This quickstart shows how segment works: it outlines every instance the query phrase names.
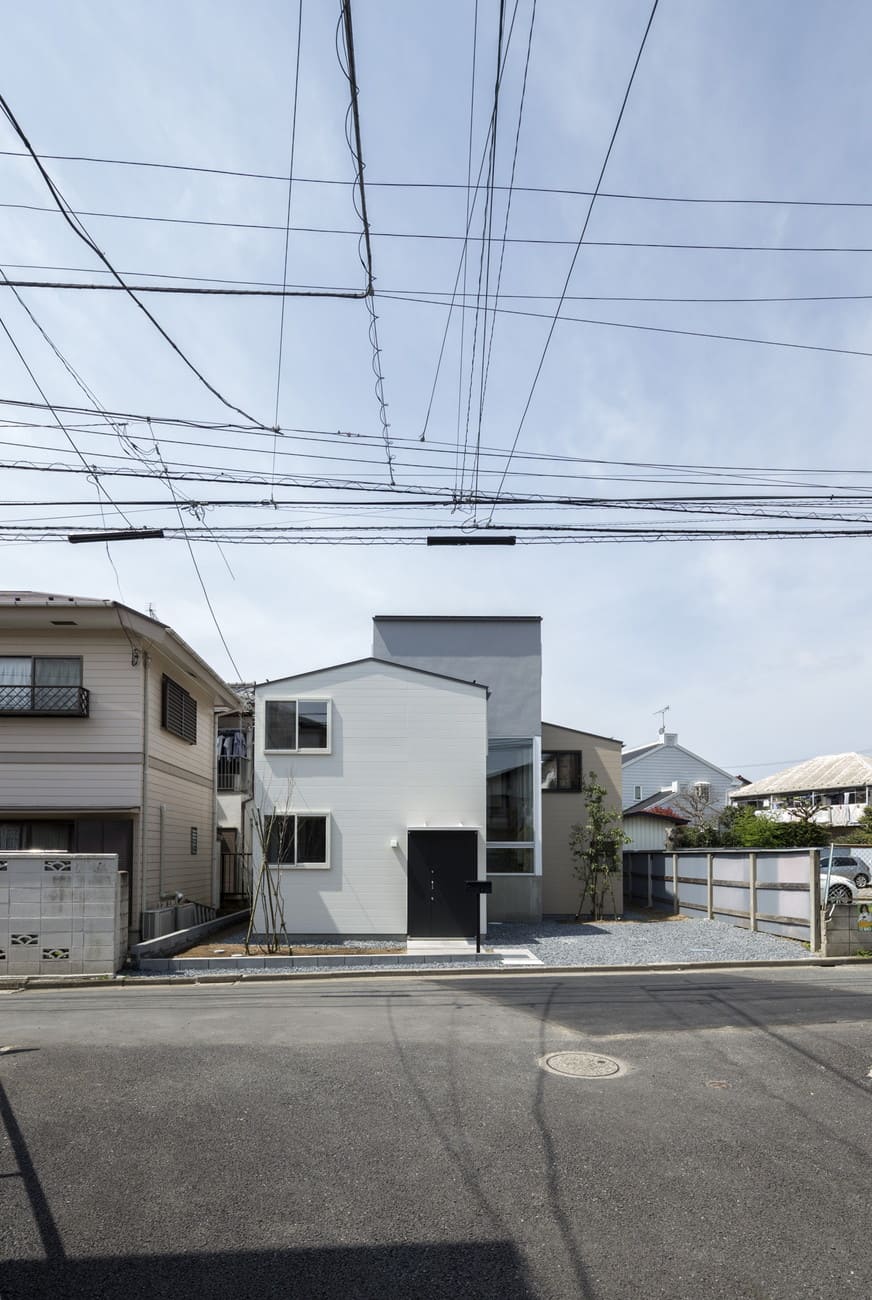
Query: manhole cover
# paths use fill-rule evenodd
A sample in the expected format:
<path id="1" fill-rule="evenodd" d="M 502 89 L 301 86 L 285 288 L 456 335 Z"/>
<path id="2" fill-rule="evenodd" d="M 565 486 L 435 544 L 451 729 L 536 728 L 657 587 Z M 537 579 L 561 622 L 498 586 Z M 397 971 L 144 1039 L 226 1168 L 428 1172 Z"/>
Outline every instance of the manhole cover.
<path id="1" fill-rule="evenodd" d="M 611 1058 L 593 1053 L 570 1051 L 553 1053 L 544 1058 L 544 1067 L 557 1075 L 593 1078 L 605 1077 L 617 1074 L 621 1068 L 618 1062 Z"/>

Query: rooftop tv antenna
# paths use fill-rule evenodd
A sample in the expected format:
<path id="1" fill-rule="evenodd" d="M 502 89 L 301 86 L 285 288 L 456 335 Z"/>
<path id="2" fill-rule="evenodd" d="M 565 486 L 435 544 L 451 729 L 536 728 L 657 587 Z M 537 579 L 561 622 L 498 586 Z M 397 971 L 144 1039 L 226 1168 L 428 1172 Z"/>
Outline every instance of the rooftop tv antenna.
<path id="1" fill-rule="evenodd" d="M 670 706 L 667 705 L 662 707 L 663 708 L 654 711 L 654 716 L 660 716 L 661 720 L 661 724 L 659 730 L 659 734 L 661 735 L 665 734 L 665 715 L 669 710 Z"/>

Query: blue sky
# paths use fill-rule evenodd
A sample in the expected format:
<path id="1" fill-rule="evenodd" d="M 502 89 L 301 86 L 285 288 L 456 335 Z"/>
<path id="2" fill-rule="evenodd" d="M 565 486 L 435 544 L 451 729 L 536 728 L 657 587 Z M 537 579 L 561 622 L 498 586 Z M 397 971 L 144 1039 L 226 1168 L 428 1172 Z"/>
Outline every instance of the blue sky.
<path id="1" fill-rule="evenodd" d="M 869 673 L 868 541 L 798 541 L 526 546 L 490 551 L 412 547 L 227 546 L 196 545 L 197 559 L 234 658 L 245 678 L 277 676 L 367 653 L 374 612 L 542 614 L 546 718 L 642 743 L 656 735 L 655 710 L 668 702 L 670 726 L 690 748 L 751 777 L 814 754 L 872 748 L 872 722 L 863 706 Z M 567 301 L 563 313 L 615 324 L 558 324 L 519 443 L 519 451 L 604 461 L 797 468 L 778 490 L 868 490 L 871 359 L 615 328 L 628 323 L 872 351 L 869 302 L 673 303 Z M 860 3 L 661 0 L 604 181 L 604 191 L 697 197 L 872 201 L 868 183 L 870 8 Z M 36 3 L 6 14 L 0 88 L 38 151 L 286 174 L 295 58 L 296 5 L 273 3 Z M 429 5 L 355 0 L 354 23 L 385 386 L 400 485 L 452 485 L 460 376 L 460 312 L 454 314 L 424 444 L 420 443 L 447 307 L 389 298 L 395 291 L 444 294 L 454 283 L 461 243 L 382 234 L 463 234 L 466 191 L 377 187 L 374 181 L 465 183 L 474 3 Z M 701 251 L 597 246 L 595 240 L 870 247 L 869 208 L 667 204 L 599 198 L 572 278 L 569 295 L 724 297 L 872 294 L 872 254 Z M 286 308 L 279 418 L 283 428 L 325 430 L 322 443 L 280 438 L 277 468 L 322 477 L 291 511 L 209 509 L 209 525 L 348 522 L 329 479 L 385 480 L 363 302 L 290 299 Z M 650 7 L 635 0 L 539 0 L 515 176 L 518 185 L 590 190 L 598 174 Z M 227 416 L 124 295 L 22 289 L 23 300 L 105 409 L 215 421 Z M 509 237 L 569 240 L 563 245 L 507 244 L 502 293 L 552 296 L 502 302 L 546 317 L 497 316 L 481 435 L 483 448 L 510 447 L 587 207 L 583 197 L 514 193 Z M 107 551 L 59 543 L 1 544 L 2 585 L 119 598 L 144 610 L 150 604 L 221 671 L 232 676 L 183 541 L 121 543 Z M 75 209 L 284 227 L 287 187 L 279 182 L 54 160 L 46 165 Z M 147 304 L 195 363 L 236 404 L 272 425 L 279 328 L 278 301 L 148 296 Z M 83 217 L 83 221 L 127 279 L 156 275 L 281 281 L 283 232 Z M 305 0 L 294 175 L 348 181 L 353 173 L 343 128 L 348 95 L 333 45 L 339 6 Z M 94 280 L 95 258 L 54 213 L 0 209 L 0 264 L 8 276 Z M 4 470 L 0 521 L 100 522 L 95 486 L 82 476 Z M 160 449 L 166 460 L 270 471 L 271 437 L 161 428 Z M 288 282 L 360 287 L 356 237 L 291 232 Z M 682 494 L 688 485 L 627 481 L 627 471 L 515 461 L 512 469 L 571 472 L 575 480 L 511 476 L 510 490 L 613 496 Z M 1 316 L 51 401 L 79 405 L 83 395 L 6 288 Z M 532 0 L 519 0 L 501 93 L 496 180 L 508 182 Z M 292 193 L 292 226 L 358 228 L 349 189 L 297 182 Z M 147 427 L 131 426 L 126 450 L 106 423 L 70 430 L 89 464 L 156 465 Z M 480 158 L 491 108 L 498 4 L 480 0 L 474 156 Z M 0 459 L 80 464 L 57 428 L 3 428 Z M 5 202 L 45 207 L 51 200 L 31 161 L 0 156 Z M 0 336 L 0 397 L 40 400 L 5 336 Z M 115 500 L 170 500 L 165 482 L 105 477 L 102 486 Z M 194 499 L 266 499 L 268 487 L 181 484 Z M 421 522 L 424 512 L 383 506 L 368 523 Z M 128 511 L 135 522 L 177 524 L 169 506 Z M 17 271 L 20 266 L 83 268 L 82 272 Z M 505 193 L 495 201 L 495 229 L 502 231 Z M 29 507 L 36 500 L 83 502 L 77 506 Z M 20 148 L 4 123 L 0 149 Z M 5 419 L 37 418 L 4 404 Z M 463 328 L 468 358 L 473 313 Z"/>

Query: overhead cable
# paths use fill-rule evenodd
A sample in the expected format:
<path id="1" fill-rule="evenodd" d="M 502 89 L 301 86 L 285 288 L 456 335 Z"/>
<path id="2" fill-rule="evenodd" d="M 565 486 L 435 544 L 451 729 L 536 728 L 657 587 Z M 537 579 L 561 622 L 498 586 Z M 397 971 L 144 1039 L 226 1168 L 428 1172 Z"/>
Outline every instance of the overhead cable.
<path id="1" fill-rule="evenodd" d="M 173 350 L 209 392 L 224 405 L 257 426 L 259 421 L 242 408 L 229 401 L 215 386 L 211 384 L 159 322 L 128 286 L 82 224 L 77 215 L 71 210 L 46 170 L 42 162 L 2 94 L 0 94 L 0 108 L 36 166 L 46 185 L 59 211 L 70 228 L 94 253 Z"/>
<path id="2" fill-rule="evenodd" d="M 599 189 L 602 183 L 623 118 L 624 114 L 658 6 L 660 0 L 654 0 L 649 15 L 605 154 L 578 239 L 540 356 L 511 447 L 500 486 L 497 491 L 498 495 L 507 474 L 527 417 L 556 327 L 565 296 L 568 291 L 573 272 L 581 250 L 594 209 Z M 491 520 L 494 512 L 492 507 L 490 515 Z"/>
<path id="3" fill-rule="evenodd" d="M 606 199 L 671 204 L 867 209 L 872 207 L 871 200 L 805 199 L 776 197 L 706 196 L 670 195 L 635 192 L 611 191 L 601 189 L 598 197 Z M 47 161 L 61 161 L 175 171 L 286 183 L 288 175 L 197 165 L 91 156 L 42 153 L 41 157 Z M 367 181 L 370 188 L 438 190 L 462 190 L 469 187 L 462 182 L 371 180 Z M 569 187 L 553 187 L 517 185 L 517 192 L 562 196 L 591 197 L 593 191 Z M 301 185 L 348 187 L 354 183 L 343 179 L 299 176 L 294 183 Z M 29 157 L 25 151 L 0 150 L 0 156 Z M 495 186 L 498 191 L 509 186 Z"/>

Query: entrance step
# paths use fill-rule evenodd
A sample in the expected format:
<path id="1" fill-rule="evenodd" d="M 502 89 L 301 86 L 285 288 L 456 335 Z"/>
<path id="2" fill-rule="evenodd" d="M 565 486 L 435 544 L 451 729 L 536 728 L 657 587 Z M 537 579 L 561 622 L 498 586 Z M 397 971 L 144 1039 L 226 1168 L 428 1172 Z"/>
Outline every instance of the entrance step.
<path id="1" fill-rule="evenodd" d="M 492 950 L 494 955 L 500 956 L 502 967 L 540 967 L 545 964 L 529 949 L 496 947 Z"/>

